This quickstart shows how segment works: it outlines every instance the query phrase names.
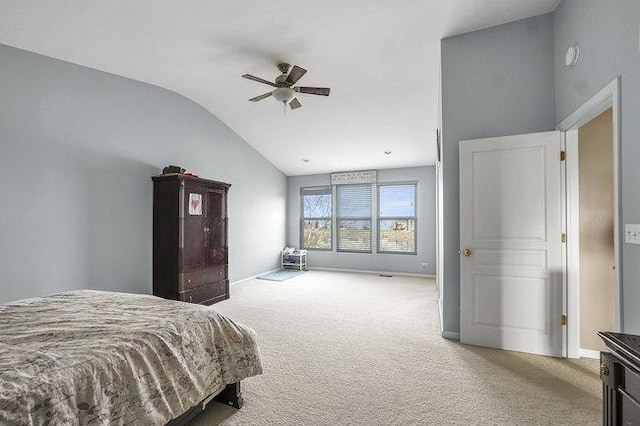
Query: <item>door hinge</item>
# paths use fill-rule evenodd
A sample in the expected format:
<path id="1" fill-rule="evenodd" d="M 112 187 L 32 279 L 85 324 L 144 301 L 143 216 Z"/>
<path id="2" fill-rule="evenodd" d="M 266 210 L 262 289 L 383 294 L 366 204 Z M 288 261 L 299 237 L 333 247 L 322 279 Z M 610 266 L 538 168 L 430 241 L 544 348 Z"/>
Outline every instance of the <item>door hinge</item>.
<path id="1" fill-rule="evenodd" d="M 561 315 L 560 322 L 561 325 L 563 326 L 567 325 L 567 316 L 565 315 Z"/>
<path id="2" fill-rule="evenodd" d="M 562 243 L 566 243 L 567 239 L 567 235 L 566 233 L 562 233 L 561 236 L 561 241 Z"/>
<path id="3" fill-rule="evenodd" d="M 566 153 L 563 149 L 563 151 L 560 151 L 560 161 L 565 161 L 566 159 Z"/>

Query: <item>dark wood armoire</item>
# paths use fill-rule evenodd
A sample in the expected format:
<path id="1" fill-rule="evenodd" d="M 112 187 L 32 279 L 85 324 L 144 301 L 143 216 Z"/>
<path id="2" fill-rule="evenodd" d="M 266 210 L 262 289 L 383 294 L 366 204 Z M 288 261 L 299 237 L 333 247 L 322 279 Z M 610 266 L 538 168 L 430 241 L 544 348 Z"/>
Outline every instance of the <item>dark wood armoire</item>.
<path id="1" fill-rule="evenodd" d="M 624 425 L 640 425 L 640 336 L 622 333 L 606 332 L 597 333 L 603 340 L 610 352 L 600 352 L 600 377 L 603 384 L 603 425 L 607 426 Z"/>
<path id="2" fill-rule="evenodd" d="M 156 296 L 193 303 L 210 304 L 229 298 L 227 215 L 227 194 L 231 184 L 194 177 L 182 174 L 168 174 L 153 177 L 154 186 L 153 207 L 153 292 Z"/>

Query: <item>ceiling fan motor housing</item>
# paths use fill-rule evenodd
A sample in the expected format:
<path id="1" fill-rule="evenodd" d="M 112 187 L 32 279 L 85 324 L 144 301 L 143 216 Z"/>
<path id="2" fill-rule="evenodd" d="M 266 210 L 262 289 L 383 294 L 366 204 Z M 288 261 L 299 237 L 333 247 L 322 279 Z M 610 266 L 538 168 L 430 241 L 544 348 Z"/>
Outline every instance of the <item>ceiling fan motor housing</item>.
<path id="1" fill-rule="evenodd" d="M 287 63 L 281 63 L 277 65 L 282 74 L 287 74 L 291 65 Z"/>

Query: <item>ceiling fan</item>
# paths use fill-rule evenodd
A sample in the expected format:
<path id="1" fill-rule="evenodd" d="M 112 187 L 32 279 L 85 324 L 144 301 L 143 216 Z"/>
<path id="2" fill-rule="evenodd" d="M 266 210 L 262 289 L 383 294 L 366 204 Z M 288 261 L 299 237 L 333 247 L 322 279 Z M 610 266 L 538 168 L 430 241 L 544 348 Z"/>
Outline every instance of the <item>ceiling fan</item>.
<path id="1" fill-rule="evenodd" d="M 308 72 L 295 64 L 289 73 L 290 64 L 284 63 L 280 63 L 278 67 L 282 74 L 275 78 L 275 83 L 269 81 L 249 74 L 241 75 L 244 78 L 265 84 L 276 88 L 272 91 L 248 100 L 252 102 L 256 102 L 266 98 L 272 96 L 278 101 L 285 105 L 289 105 L 292 109 L 300 108 L 302 105 L 296 97 L 296 93 L 311 94 L 325 96 L 329 96 L 330 92 L 329 88 L 294 86 L 294 84 Z"/>

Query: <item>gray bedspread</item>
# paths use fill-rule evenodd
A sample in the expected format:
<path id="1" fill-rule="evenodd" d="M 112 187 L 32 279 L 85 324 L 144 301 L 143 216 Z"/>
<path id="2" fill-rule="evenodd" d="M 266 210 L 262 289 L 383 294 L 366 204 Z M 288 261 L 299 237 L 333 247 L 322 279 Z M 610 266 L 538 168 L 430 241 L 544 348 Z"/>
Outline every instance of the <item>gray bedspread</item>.
<path id="1" fill-rule="evenodd" d="M 104 424 L 160 425 L 180 415 L 209 395 L 218 393 L 228 384 L 262 373 L 260 354 L 253 331 L 223 316 L 210 307 L 177 302 L 146 295 L 82 290 L 0 305 L 0 424 L 49 424 L 53 425 Z"/>

